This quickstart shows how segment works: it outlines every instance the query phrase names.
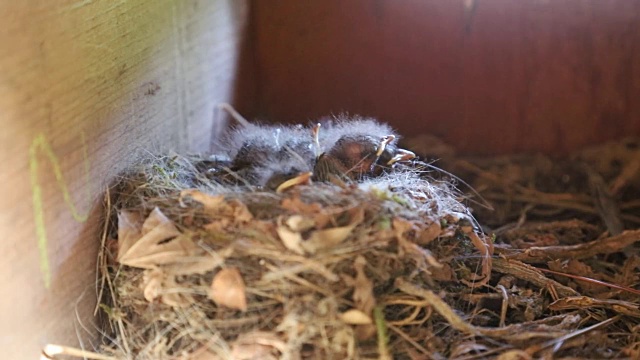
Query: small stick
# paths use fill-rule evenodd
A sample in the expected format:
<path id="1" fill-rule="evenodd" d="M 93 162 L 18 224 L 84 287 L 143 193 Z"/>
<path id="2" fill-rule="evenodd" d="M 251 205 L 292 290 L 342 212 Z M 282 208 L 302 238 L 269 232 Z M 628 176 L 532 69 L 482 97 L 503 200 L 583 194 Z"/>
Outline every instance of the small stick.
<path id="1" fill-rule="evenodd" d="M 426 359 L 435 359 L 440 360 L 443 358 L 436 353 L 433 353 L 425 348 L 412 338 L 404 332 L 397 326 L 390 323 L 388 323 L 388 328 L 394 332 L 410 344 L 424 355 Z"/>
<path id="2" fill-rule="evenodd" d="M 97 300 L 93 315 L 96 316 L 99 309 L 105 288 L 106 278 L 108 276 L 106 252 L 106 241 L 108 230 L 110 224 L 109 222 L 111 215 L 111 200 L 110 189 L 107 185 L 105 196 L 106 216 L 101 237 L 101 241 L 96 268 L 97 285 L 100 289 L 97 289 Z"/>
<path id="3" fill-rule="evenodd" d="M 97 360 L 118 360 L 114 357 L 100 354 L 84 350 L 53 344 L 48 344 L 42 349 L 40 360 L 51 360 L 56 359 L 58 355 L 63 355 L 86 359 Z"/>
<path id="4" fill-rule="evenodd" d="M 640 157 L 636 157 L 635 159 L 626 165 L 624 167 L 620 173 L 612 183 L 609 189 L 609 191 L 612 195 L 616 195 L 626 186 L 632 181 L 634 177 L 640 173 Z"/>
<path id="5" fill-rule="evenodd" d="M 566 335 L 560 337 L 556 339 L 550 340 L 540 345 L 532 347 L 534 353 L 549 347 L 553 347 L 554 352 L 558 351 L 567 340 L 571 339 L 584 334 L 600 327 L 607 326 L 615 322 L 620 319 L 620 315 L 616 315 L 616 316 L 595 324 L 586 328 L 575 331 Z"/>
<path id="6" fill-rule="evenodd" d="M 499 326 L 501 327 L 505 327 L 506 325 L 506 317 L 508 309 L 509 296 L 507 291 L 505 287 L 502 285 L 498 285 L 496 288 L 500 290 L 503 298 L 502 303 L 500 315 L 500 321 Z"/>
<path id="7" fill-rule="evenodd" d="M 602 176 L 586 164 L 583 164 L 584 171 L 587 173 L 588 183 L 595 207 L 600 217 L 611 235 L 619 235 L 625 229 L 620 218 L 620 210 L 618 205 L 611 193 L 605 181 Z"/>
<path id="8" fill-rule="evenodd" d="M 536 268 L 540 271 L 560 276 L 563 276 L 582 281 L 607 287 L 618 290 L 624 291 L 635 294 L 640 295 L 640 291 L 633 288 L 619 285 L 587 277 L 565 273 L 555 271 L 541 268 Z"/>
<path id="9" fill-rule="evenodd" d="M 218 109 L 226 112 L 227 113 L 235 120 L 240 124 L 245 127 L 248 127 L 251 123 L 246 119 L 239 113 L 237 112 L 233 106 L 227 103 L 221 103 L 217 105 Z"/>
<path id="10" fill-rule="evenodd" d="M 618 235 L 592 241 L 575 245 L 536 247 L 532 247 L 525 249 L 514 249 L 498 248 L 497 252 L 502 258 L 509 259 L 513 259 L 529 263 L 545 263 L 550 259 L 558 258 L 563 259 L 581 259 L 588 258 L 593 256 L 613 253 L 622 250 L 628 246 L 640 241 L 640 229 L 638 230 L 628 230 Z"/>

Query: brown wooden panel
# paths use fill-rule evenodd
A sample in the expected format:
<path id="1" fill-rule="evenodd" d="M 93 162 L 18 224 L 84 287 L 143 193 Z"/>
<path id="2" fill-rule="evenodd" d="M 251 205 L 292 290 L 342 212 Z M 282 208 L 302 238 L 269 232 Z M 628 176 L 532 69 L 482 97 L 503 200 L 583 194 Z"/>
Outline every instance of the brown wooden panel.
<path id="1" fill-rule="evenodd" d="M 500 153 L 518 151 L 542 151 L 550 153 L 563 153 L 581 146 L 640 132 L 640 74 L 640 0 L 574 0 L 556 1 L 534 0 L 419 1 L 367 0 L 280 0 L 252 2 L 256 52 L 258 95 L 256 114 L 278 121 L 304 121 L 332 112 L 345 111 L 378 117 L 393 124 L 406 135 L 427 132 L 443 137 L 468 153 Z"/>
<path id="2" fill-rule="evenodd" d="M 207 150 L 210 138 L 212 111 L 216 102 L 232 100 L 242 40 L 248 17 L 248 5 L 246 1 L 220 0 L 41 1 L 4 1 L 0 6 L 0 144 L 1 181 L 0 194 L 0 313 L 0 354 L 3 359 L 37 359 L 42 345 L 49 343 L 78 345 L 76 331 L 86 342 L 95 331 L 92 314 L 95 303 L 95 264 L 100 231 L 101 203 L 105 188 L 119 172 L 148 151 L 189 150 Z"/>

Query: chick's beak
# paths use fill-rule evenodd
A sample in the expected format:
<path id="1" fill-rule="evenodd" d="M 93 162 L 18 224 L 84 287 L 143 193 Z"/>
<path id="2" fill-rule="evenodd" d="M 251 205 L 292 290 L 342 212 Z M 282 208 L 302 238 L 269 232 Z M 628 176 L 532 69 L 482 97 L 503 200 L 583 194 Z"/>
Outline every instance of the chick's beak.
<path id="1" fill-rule="evenodd" d="M 387 163 L 389 166 L 401 161 L 407 161 L 415 158 L 416 157 L 415 153 L 412 152 L 404 149 L 398 149 L 396 155 L 390 160 Z"/>
<path id="2" fill-rule="evenodd" d="M 392 142 L 395 138 L 395 136 L 393 135 L 388 135 L 383 137 L 376 153 L 376 157 L 380 157 L 383 153 L 387 145 Z"/>

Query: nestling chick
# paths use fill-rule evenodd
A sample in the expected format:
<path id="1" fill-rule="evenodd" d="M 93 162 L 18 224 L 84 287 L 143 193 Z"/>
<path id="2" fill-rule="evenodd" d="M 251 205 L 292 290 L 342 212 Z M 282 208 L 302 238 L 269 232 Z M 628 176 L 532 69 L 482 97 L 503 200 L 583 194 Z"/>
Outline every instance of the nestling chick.
<path id="1" fill-rule="evenodd" d="M 271 190 L 281 191 L 285 188 L 301 183 L 308 182 L 311 177 L 316 181 L 337 181 L 344 182 L 359 181 L 366 178 L 379 176 L 399 162 L 411 159 L 416 155 L 408 151 L 397 148 L 394 142 L 398 137 L 387 125 L 369 119 L 340 117 L 320 120 L 326 125 L 321 129 L 321 125 L 309 126 L 263 125 L 247 124 L 230 132 L 226 139 L 226 147 L 229 158 L 233 159 L 231 169 L 237 175 L 252 185 Z"/>
<path id="2" fill-rule="evenodd" d="M 411 159 L 415 157 L 414 153 L 398 148 L 394 143 L 399 137 L 388 125 L 379 123 L 371 119 L 354 118 L 348 119 L 343 116 L 335 119 L 336 123 L 330 123 L 321 144 L 326 146 L 329 150 L 321 155 L 317 160 L 315 178 L 320 181 L 329 181 L 330 177 L 338 175 L 341 179 L 360 180 L 369 177 L 380 176 L 386 169 L 390 169 L 397 162 Z"/>

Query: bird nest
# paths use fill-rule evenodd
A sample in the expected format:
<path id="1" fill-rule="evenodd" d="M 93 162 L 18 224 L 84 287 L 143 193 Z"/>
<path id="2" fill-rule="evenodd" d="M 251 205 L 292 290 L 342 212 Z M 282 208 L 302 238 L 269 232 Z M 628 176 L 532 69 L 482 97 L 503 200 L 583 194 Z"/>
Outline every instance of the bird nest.
<path id="1" fill-rule="evenodd" d="M 343 187 L 320 183 L 296 186 L 281 194 L 268 191 L 242 191 L 210 183 L 196 170 L 198 159 L 158 158 L 116 189 L 120 196 L 112 210 L 117 213 L 117 240 L 109 241 L 104 277 L 110 291 L 103 304 L 117 340 L 106 350 L 115 357 L 209 359 L 231 359 L 374 358 L 425 351 L 445 351 L 437 331 L 463 339 L 466 335 L 448 327 L 444 317 L 462 320 L 451 307 L 458 301 L 441 297 L 442 283 L 471 293 L 474 286 L 486 282 L 490 265 L 491 241 L 475 232 L 465 207 L 458 202 L 447 184 L 424 181 L 417 173 L 401 172 Z M 429 342 L 418 345 L 414 339 L 422 339 L 433 337 Z"/>
<path id="2" fill-rule="evenodd" d="M 481 193 L 495 201 L 498 212 L 475 206 L 483 220 L 493 225 L 484 235 L 466 203 L 473 204 L 452 186 L 452 177 L 440 176 L 428 165 L 414 159 L 412 153 L 397 147 L 390 129 L 367 119 L 328 125 L 325 140 L 318 135 L 318 128 L 254 126 L 231 132 L 227 142 L 230 150 L 217 157 L 175 156 L 151 159 L 132 171 L 113 189 L 101 256 L 101 305 L 106 320 L 104 345 L 100 348 L 101 359 L 370 359 L 587 358 L 632 358 L 640 355 L 640 312 L 633 286 L 638 280 L 640 230 L 623 232 L 609 226 L 613 220 L 599 222 L 597 204 L 610 204 L 602 194 L 600 203 L 580 206 L 563 200 L 566 208 L 552 201 L 559 195 L 530 188 L 525 164 L 539 166 L 535 161 L 496 161 L 474 166 L 466 160 L 450 161 L 450 168 L 465 175 Z M 622 228 L 633 226 L 633 203 L 619 215 Z M 603 190 L 591 168 L 579 174 L 592 174 L 590 186 Z M 525 215 L 540 211 L 535 223 L 528 223 Z M 499 210 L 509 206 L 516 207 L 508 216 Z M 490 171 L 499 164 L 503 178 Z M 529 196 L 519 203 L 510 196 Z M 576 188 L 574 194 L 584 194 L 586 189 Z M 580 221 L 580 210 L 590 215 Z M 268 141 L 274 133 L 279 141 Z"/>

